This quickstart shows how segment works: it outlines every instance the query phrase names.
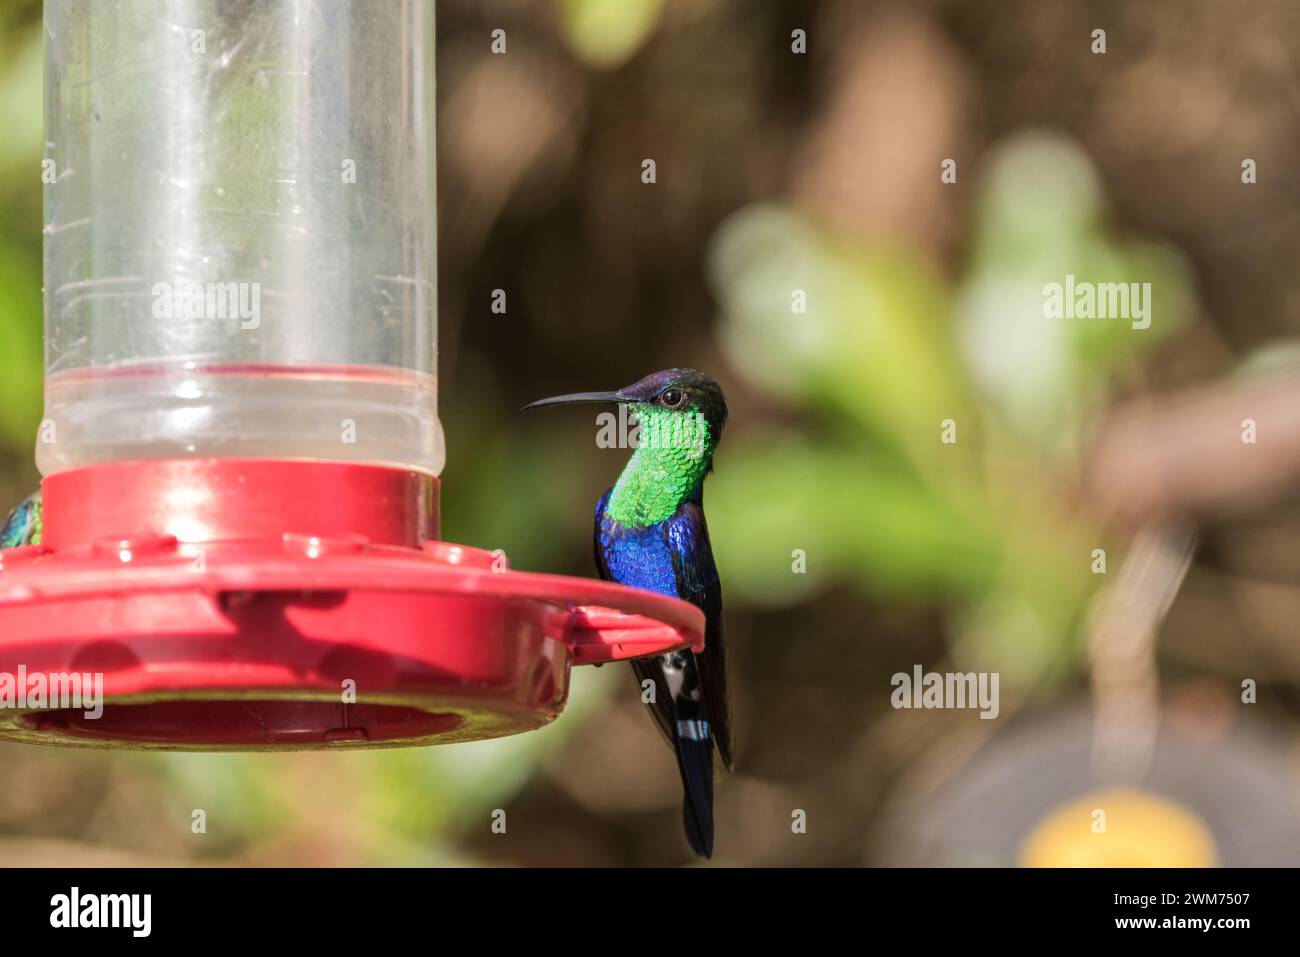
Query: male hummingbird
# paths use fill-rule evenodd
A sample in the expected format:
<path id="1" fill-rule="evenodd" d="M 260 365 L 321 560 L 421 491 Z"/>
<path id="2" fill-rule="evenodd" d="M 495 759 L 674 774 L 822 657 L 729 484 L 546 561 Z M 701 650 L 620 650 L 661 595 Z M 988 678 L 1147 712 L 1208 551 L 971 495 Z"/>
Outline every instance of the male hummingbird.
<path id="1" fill-rule="evenodd" d="M 733 768 L 733 747 L 727 690 L 720 581 L 710 545 L 702 503 L 702 490 L 728 414 L 723 392 L 715 382 L 698 371 L 678 368 L 658 372 L 618 391 L 562 395 L 533 402 L 524 409 L 579 403 L 626 403 L 637 420 L 637 446 L 613 487 L 600 498 L 595 511 L 594 547 L 596 567 L 601 578 L 683 599 L 703 609 L 706 617 L 705 651 L 698 656 L 688 649 L 630 663 L 644 691 L 654 690 L 648 700 L 650 713 L 675 750 L 684 789 L 683 814 L 686 834 L 695 853 L 711 858 L 713 842 L 713 751 L 715 744 L 726 768 Z"/>
<path id="2" fill-rule="evenodd" d="M 41 539 L 42 525 L 41 517 L 42 503 L 41 493 L 39 490 L 30 495 L 11 511 L 8 517 L 0 528 L 0 549 L 39 544 Z"/>

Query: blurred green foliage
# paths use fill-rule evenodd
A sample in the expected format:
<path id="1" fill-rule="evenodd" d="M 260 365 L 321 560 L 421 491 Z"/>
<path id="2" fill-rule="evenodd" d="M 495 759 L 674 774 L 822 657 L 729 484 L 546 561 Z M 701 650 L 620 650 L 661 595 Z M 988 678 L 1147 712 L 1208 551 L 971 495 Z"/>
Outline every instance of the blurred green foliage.
<path id="1" fill-rule="evenodd" d="M 1105 228 L 1105 207 L 1096 170 L 1086 155 L 1070 141 L 1045 134 L 1021 134 L 993 151 L 975 212 L 969 269 L 961 284 L 956 314 L 957 334 L 970 371 L 991 414 L 1010 435 L 1044 455 L 1075 454 L 1086 416 L 1107 402 L 1111 373 L 1177 329 L 1191 308 L 1190 272 L 1177 249 L 1152 241 L 1114 238 Z M 1043 316 L 1044 283 L 1064 283 L 1068 274 L 1078 283 L 1150 283 L 1156 318 L 1151 329 L 1134 329 L 1128 321 L 1113 319 L 1048 319 Z"/>
<path id="2" fill-rule="evenodd" d="M 40 417 L 42 364 L 41 312 L 41 194 L 42 114 L 40 108 L 43 77 L 41 32 L 38 24 L 30 24 L 18 31 L 0 31 L 0 127 L 5 141 L 0 153 L 0 447 L 16 450 L 30 449 Z"/>
<path id="3" fill-rule="evenodd" d="M 1023 689 L 1070 672 L 1080 646 L 1078 625 L 1093 583 L 1087 569 L 1101 526 L 1068 499 L 1084 424 L 1109 396 L 1114 370 L 1170 333 L 1191 303 L 1186 270 L 1174 251 L 1148 242 L 1117 241 L 1104 230 L 1101 191 L 1089 159 L 1070 142 L 1035 134 L 1007 142 L 990 157 L 975 214 L 970 260 L 959 282 L 950 284 L 905 244 L 838 235 L 797 209 L 761 205 L 743 210 L 722 227 L 714 244 L 711 273 L 723 311 L 721 340 L 731 364 L 758 391 L 804 411 L 803 429 L 768 423 L 732 438 L 709 489 L 709 518 L 728 591 L 769 606 L 809 600 L 834 584 L 847 584 L 881 597 L 937 601 L 950 606 L 949 628 L 954 650 L 972 667 L 983 661 Z M 1074 272 L 1078 282 L 1150 281 L 1159 320 L 1143 330 L 1122 319 L 1045 318 L 1043 286 Z M 805 553 L 806 574 L 792 574 L 798 551 Z M 956 442 L 943 442 L 945 423 L 951 423 Z"/>

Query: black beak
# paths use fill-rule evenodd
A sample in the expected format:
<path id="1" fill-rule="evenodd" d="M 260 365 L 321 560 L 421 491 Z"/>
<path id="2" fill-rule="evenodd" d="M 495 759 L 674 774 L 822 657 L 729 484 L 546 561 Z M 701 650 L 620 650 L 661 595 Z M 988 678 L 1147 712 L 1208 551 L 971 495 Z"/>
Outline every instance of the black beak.
<path id="1" fill-rule="evenodd" d="M 526 411 L 554 406 L 577 404 L 602 404 L 617 403 L 627 401 L 622 392 L 588 392 L 563 395 L 545 398 L 533 402 L 523 407 L 522 411 Z"/>

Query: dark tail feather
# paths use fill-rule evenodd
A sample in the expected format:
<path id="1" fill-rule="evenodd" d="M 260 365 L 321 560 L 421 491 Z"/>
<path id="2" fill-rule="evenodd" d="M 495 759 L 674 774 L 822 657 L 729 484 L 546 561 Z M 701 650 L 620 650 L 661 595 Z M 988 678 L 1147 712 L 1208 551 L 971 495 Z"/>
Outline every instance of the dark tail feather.
<path id="1" fill-rule="evenodd" d="M 714 838 L 713 805 L 713 746 L 707 721 L 679 721 L 674 740 L 683 787 L 683 817 L 686 834 L 694 853 L 707 859 L 711 858 Z"/>

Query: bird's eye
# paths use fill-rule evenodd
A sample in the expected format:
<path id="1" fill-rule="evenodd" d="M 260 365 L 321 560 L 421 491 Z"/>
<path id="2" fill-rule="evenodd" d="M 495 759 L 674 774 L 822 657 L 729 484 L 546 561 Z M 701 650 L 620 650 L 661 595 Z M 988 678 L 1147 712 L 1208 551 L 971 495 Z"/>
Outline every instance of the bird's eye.
<path id="1" fill-rule="evenodd" d="M 659 400 L 662 405 L 668 408 L 673 409 L 681 407 L 684 403 L 686 399 L 686 395 L 682 390 L 675 388 L 669 388 L 660 394 Z"/>

